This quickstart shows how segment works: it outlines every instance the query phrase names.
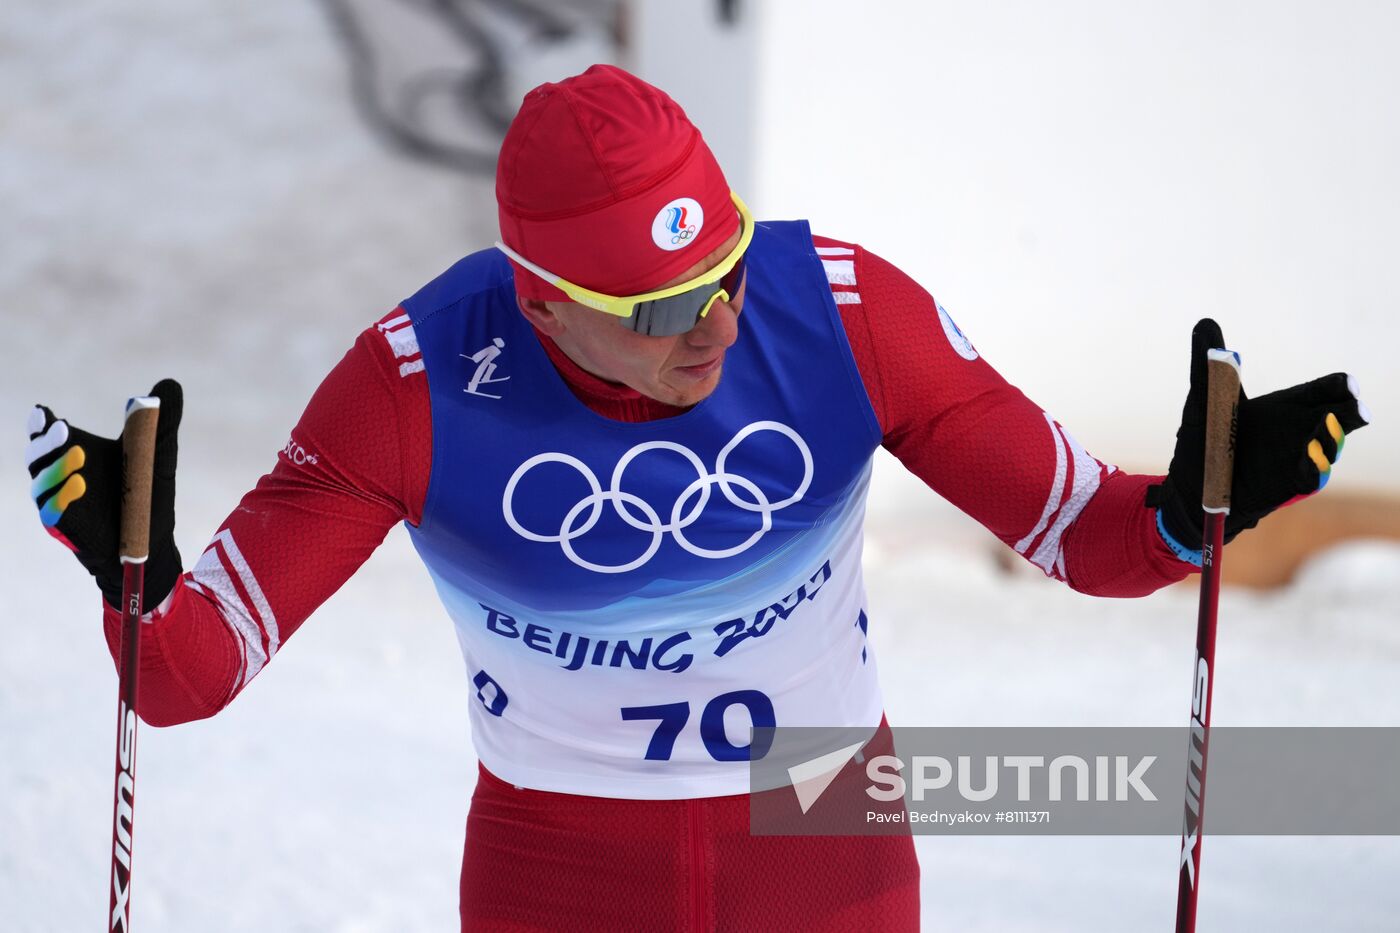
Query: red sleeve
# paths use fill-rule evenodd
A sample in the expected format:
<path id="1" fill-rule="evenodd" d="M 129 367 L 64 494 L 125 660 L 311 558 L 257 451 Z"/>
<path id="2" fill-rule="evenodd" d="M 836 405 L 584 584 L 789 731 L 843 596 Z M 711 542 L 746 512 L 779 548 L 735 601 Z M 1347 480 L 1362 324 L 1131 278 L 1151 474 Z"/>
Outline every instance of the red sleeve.
<path id="1" fill-rule="evenodd" d="M 883 432 L 883 445 L 915 475 L 1046 573 L 1079 591 L 1100 596 L 1140 596 L 1182 579 L 1195 568 L 1173 556 L 1156 531 L 1155 511 L 1144 504 L 1145 488 L 1162 477 L 1127 474 L 1092 457 L 1060 424 L 989 366 L 932 296 L 896 267 L 856 245 L 815 238 L 852 350 Z"/>
<path id="2" fill-rule="evenodd" d="M 144 620 L 141 660 L 141 717 L 155 726 L 209 717 L 231 702 L 320 604 L 329 598 L 369 556 L 396 522 L 420 520 L 431 459 L 431 422 L 426 377 L 408 317 L 398 309 L 367 330 L 319 386 L 270 471 L 227 518 L 193 568 L 179 580 L 167 601 Z M 114 658 L 118 656 L 120 616 L 108 607 L 104 618 L 106 637 Z"/>

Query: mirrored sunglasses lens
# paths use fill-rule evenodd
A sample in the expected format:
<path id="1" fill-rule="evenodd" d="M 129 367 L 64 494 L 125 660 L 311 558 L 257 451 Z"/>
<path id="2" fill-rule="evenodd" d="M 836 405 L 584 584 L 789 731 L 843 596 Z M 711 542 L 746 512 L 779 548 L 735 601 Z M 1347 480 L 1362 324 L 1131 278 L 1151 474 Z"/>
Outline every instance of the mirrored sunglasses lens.
<path id="1" fill-rule="evenodd" d="M 637 332 L 652 336 L 672 336 L 689 331 L 697 324 L 702 310 L 707 307 L 712 298 L 721 288 L 717 283 L 663 299 L 639 304 L 630 318 L 620 319 L 622 324 Z"/>
<path id="2" fill-rule="evenodd" d="M 631 330 L 650 336 L 672 336 L 687 332 L 697 325 L 703 312 L 710 307 L 720 291 L 724 291 L 730 300 L 735 297 L 744 281 L 747 263 L 747 255 L 741 255 L 733 268 L 717 282 L 664 299 L 639 303 L 629 318 L 619 318 L 619 323 Z"/>

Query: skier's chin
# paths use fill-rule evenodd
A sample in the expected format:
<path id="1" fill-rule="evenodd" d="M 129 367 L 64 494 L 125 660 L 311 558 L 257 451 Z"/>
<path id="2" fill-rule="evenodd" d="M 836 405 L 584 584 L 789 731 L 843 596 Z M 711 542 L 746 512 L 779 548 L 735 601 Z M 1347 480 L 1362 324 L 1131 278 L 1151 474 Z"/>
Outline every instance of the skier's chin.
<path id="1" fill-rule="evenodd" d="M 697 367 L 679 367 L 672 370 L 668 377 L 666 387 L 672 397 L 659 399 L 668 404 L 679 407 L 687 407 L 695 405 L 713 393 L 719 384 L 723 369 L 723 357 L 714 360 L 711 364 Z"/>

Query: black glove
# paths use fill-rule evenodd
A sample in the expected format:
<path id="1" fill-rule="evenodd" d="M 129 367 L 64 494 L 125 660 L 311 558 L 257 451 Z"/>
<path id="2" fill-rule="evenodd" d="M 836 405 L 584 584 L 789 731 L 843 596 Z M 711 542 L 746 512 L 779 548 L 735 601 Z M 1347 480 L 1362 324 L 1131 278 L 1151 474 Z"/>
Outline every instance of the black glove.
<path id="1" fill-rule="evenodd" d="M 1227 542 L 1244 530 L 1254 527 L 1266 514 L 1324 487 L 1348 434 L 1368 424 L 1369 414 L 1359 398 L 1354 382 L 1346 373 L 1336 373 L 1249 400 L 1240 390 L 1230 514 L 1226 517 L 1224 537 Z M 1177 553 L 1199 551 L 1203 536 L 1202 498 L 1207 390 L 1207 350 L 1226 347 L 1220 328 L 1212 319 L 1202 319 L 1193 329 L 1190 384 L 1172 460 L 1165 482 L 1148 488 L 1146 504 L 1160 508 L 1159 522 Z"/>
<path id="2" fill-rule="evenodd" d="M 30 414 L 28 425 L 30 441 L 26 455 L 32 480 L 31 493 L 47 531 L 71 549 L 98 584 L 108 605 L 121 609 L 123 571 L 118 557 L 124 456 L 120 439 L 104 439 L 57 419 L 47 407 L 37 404 Z M 149 394 L 160 399 L 151 505 L 150 549 L 144 572 L 144 613 L 159 605 L 172 590 L 181 573 L 181 560 L 173 537 L 177 433 L 182 411 L 182 389 L 177 381 L 166 379 L 156 384 Z"/>

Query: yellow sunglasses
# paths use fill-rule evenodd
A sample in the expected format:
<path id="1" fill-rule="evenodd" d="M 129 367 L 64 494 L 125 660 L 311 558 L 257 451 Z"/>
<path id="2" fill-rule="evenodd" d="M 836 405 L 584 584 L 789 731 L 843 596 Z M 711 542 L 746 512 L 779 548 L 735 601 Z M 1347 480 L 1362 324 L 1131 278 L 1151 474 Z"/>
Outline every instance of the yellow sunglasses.
<path id="1" fill-rule="evenodd" d="M 737 194 L 731 191 L 730 196 L 741 218 L 741 236 L 734 250 L 717 265 L 691 281 L 656 291 L 630 297 L 617 297 L 594 291 L 572 283 L 531 262 L 500 241 L 494 245 L 518 264 L 562 291 L 573 301 L 620 318 L 620 324 L 639 333 L 652 336 L 671 336 L 691 330 L 706 314 L 716 300 L 731 301 L 741 285 L 746 271 L 745 255 L 753 237 L 754 221 L 747 207 Z"/>

